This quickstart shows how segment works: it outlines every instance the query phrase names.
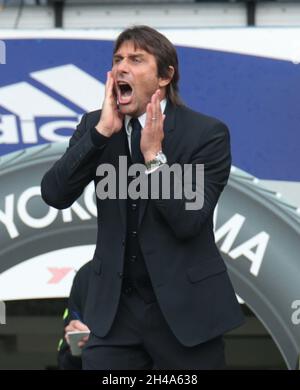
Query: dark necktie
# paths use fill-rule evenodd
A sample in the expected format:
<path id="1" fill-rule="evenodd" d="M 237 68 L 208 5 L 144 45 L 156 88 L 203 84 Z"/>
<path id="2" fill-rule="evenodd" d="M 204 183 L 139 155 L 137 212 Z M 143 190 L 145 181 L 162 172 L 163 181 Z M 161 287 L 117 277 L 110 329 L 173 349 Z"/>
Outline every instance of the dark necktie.
<path id="1" fill-rule="evenodd" d="M 142 128 L 138 119 L 133 117 L 130 121 L 130 123 L 132 128 L 131 137 L 131 152 L 132 162 L 135 163 L 144 163 L 144 158 L 141 152 L 140 148 L 141 130 Z"/>

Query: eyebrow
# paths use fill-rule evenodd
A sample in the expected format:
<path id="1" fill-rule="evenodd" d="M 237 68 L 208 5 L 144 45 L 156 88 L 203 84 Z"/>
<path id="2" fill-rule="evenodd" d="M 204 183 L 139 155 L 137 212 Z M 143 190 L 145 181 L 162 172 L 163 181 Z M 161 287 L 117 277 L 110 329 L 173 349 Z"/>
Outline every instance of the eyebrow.
<path id="1" fill-rule="evenodd" d="M 142 53 L 131 53 L 133 54 L 129 54 L 128 57 L 131 58 L 143 58 L 144 56 L 144 54 Z M 113 57 L 113 59 L 119 59 L 124 57 L 120 54 L 115 54 Z"/>

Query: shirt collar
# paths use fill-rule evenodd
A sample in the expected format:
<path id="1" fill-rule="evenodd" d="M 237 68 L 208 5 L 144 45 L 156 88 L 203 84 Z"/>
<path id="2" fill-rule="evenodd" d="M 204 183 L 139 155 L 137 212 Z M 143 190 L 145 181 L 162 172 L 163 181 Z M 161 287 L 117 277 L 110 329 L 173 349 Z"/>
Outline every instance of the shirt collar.
<path id="1" fill-rule="evenodd" d="M 124 121 L 127 134 L 130 134 L 131 132 L 131 126 L 129 126 L 129 123 L 132 117 L 128 115 L 125 116 L 125 121 Z M 143 128 L 144 128 L 146 120 L 146 113 L 145 113 L 138 117 L 138 119 L 142 127 Z M 161 111 L 164 113 L 166 107 L 167 101 L 167 100 L 165 97 L 160 103 Z"/>

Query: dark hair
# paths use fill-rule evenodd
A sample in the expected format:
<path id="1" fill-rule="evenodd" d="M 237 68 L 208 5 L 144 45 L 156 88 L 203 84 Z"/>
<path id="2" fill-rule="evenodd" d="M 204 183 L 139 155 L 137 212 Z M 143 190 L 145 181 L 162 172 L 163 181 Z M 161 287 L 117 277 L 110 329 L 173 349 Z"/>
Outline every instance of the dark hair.
<path id="1" fill-rule="evenodd" d="M 174 74 L 171 81 L 166 87 L 166 94 L 168 99 L 175 105 L 180 105 L 182 102 L 179 96 L 178 84 L 179 78 L 178 59 L 175 47 L 166 37 L 154 29 L 148 26 L 132 26 L 123 31 L 118 37 L 115 43 L 114 54 L 115 54 L 123 43 L 127 41 L 132 41 L 135 47 L 146 51 L 154 56 L 156 60 L 158 73 L 158 77 L 166 78 L 170 76 L 170 71 L 169 66 L 174 67 Z"/>

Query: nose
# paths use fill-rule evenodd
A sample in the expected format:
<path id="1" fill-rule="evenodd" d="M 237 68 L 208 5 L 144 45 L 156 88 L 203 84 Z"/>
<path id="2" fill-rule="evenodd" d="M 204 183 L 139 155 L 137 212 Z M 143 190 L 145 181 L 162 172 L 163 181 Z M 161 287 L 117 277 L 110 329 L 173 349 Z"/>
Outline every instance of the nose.
<path id="1" fill-rule="evenodd" d="M 128 73 L 129 71 L 129 66 L 127 61 L 125 58 L 121 60 L 116 64 L 116 69 L 117 73 Z"/>

